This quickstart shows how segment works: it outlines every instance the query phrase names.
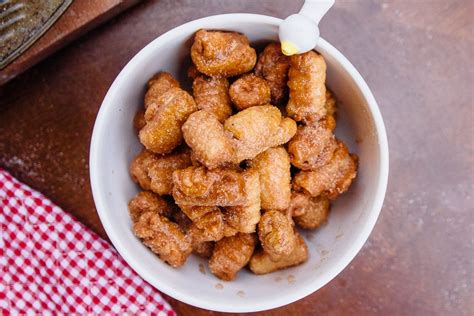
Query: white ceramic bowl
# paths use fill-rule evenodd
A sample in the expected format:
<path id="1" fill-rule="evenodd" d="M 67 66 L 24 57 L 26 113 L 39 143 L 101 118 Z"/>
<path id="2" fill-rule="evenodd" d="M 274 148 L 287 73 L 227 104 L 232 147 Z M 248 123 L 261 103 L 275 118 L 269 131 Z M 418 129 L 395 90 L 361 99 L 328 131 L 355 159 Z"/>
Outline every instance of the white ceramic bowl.
<path id="1" fill-rule="evenodd" d="M 252 43 L 278 39 L 278 26 L 282 20 L 273 17 L 250 14 L 227 14 L 207 17 L 184 24 L 157 38 L 140 51 L 125 67 L 112 84 L 102 104 L 94 127 L 90 153 L 90 175 L 93 194 L 98 213 L 109 237 L 118 252 L 140 276 L 161 291 L 183 302 L 206 309 L 227 312 L 249 312 L 270 309 L 294 302 L 314 292 L 326 284 L 346 267 L 363 246 L 374 226 L 382 206 L 388 178 L 388 148 L 384 124 L 376 102 L 366 83 L 349 61 L 337 49 L 321 38 L 316 49 L 325 57 L 328 66 L 327 82 L 339 101 L 336 135 L 347 143 L 351 150 L 359 155 L 360 163 L 358 176 L 349 191 L 334 202 L 328 224 L 315 232 L 304 233 L 310 250 L 310 259 L 303 265 L 262 276 L 256 276 L 245 270 L 241 271 L 234 282 L 223 282 L 210 273 L 204 260 L 192 255 L 181 269 L 174 269 L 164 263 L 148 249 L 133 235 L 127 208 L 128 200 L 138 192 L 138 188 L 132 181 L 128 172 L 129 164 L 142 147 L 132 126 L 133 115 L 141 107 L 147 80 L 158 71 L 168 71 L 175 75 L 182 72 L 184 60 L 189 56 L 193 33 L 201 28 L 231 30 L 241 32 L 248 36 Z M 199 263 L 206 265 L 206 274 L 200 273 Z M 220 282 L 224 287 L 216 286 Z"/>

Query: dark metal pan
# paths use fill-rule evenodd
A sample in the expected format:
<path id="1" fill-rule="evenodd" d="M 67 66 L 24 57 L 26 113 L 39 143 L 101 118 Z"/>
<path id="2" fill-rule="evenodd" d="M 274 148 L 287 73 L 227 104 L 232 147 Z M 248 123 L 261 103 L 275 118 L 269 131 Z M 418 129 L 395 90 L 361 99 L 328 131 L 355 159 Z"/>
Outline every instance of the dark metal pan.
<path id="1" fill-rule="evenodd" d="M 62 14 L 72 2 L 74 0 L 0 0 L 0 69 L 2 69 L 15 59 L 45 33 Z"/>

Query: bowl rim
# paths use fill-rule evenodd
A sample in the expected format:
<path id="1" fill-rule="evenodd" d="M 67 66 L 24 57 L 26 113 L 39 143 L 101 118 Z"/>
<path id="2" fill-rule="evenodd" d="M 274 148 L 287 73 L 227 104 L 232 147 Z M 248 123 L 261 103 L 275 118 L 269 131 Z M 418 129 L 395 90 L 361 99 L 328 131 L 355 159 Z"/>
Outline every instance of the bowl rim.
<path id="1" fill-rule="evenodd" d="M 170 39 L 177 33 L 197 30 L 203 22 L 225 19 L 230 23 L 255 22 L 268 25 L 277 25 L 281 23 L 282 19 L 265 15 L 244 13 L 229 13 L 209 16 L 191 21 L 173 28 L 152 41 L 143 48 L 128 62 L 115 79 L 109 89 L 102 103 L 96 118 L 92 134 L 89 159 L 91 188 L 96 208 L 102 224 L 114 247 L 131 268 L 145 280 L 160 291 L 180 301 L 197 307 L 220 312 L 255 312 L 280 307 L 294 302 L 315 292 L 335 278 L 344 268 L 348 266 L 364 245 L 374 227 L 382 208 L 388 182 L 389 162 L 388 142 L 383 120 L 376 101 L 370 89 L 360 74 L 344 55 L 323 38 L 319 39 L 317 47 L 321 48 L 338 61 L 354 81 L 367 103 L 369 111 L 374 121 L 380 156 L 379 176 L 377 189 L 368 218 L 363 224 L 361 232 L 349 247 L 345 255 L 325 274 L 320 277 L 318 281 L 289 291 L 280 297 L 276 297 L 270 301 L 263 301 L 256 304 L 237 304 L 230 306 L 218 301 L 206 301 L 183 293 L 178 289 L 161 282 L 151 273 L 140 266 L 139 259 L 132 256 L 122 243 L 111 222 L 105 203 L 106 194 L 102 194 L 104 190 L 99 186 L 100 170 L 96 163 L 98 161 L 102 136 L 107 127 L 107 113 L 112 110 L 114 104 L 110 101 L 117 92 L 129 73 L 141 60 L 143 56 L 152 51 L 156 42 Z"/>

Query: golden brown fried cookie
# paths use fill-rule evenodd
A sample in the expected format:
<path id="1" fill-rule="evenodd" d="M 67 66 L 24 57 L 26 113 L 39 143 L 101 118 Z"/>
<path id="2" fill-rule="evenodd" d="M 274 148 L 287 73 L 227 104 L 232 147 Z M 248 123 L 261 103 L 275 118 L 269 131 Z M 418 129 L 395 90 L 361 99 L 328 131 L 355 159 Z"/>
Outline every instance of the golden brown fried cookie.
<path id="1" fill-rule="evenodd" d="M 272 260 L 277 261 L 291 253 L 295 247 L 296 239 L 292 224 L 286 215 L 276 210 L 265 211 L 261 218 L 258 225 L 258 234 L 262 247 Z"/>
<path id="2" fill-rule="evenodd" d="M 141 188 L 145 190 L 151 190 L 151 179 L 148 173 L 150 166 L 155 162 L 155 158 L 154 154 L 146 150 L 142 150 L 134 159 L 131 164 L 129 170 L 132 178 L 134 182 L 138 183 Z"/>
<path id="3" fill-rule="evenodd" d="M 165 155 L 156 155 L 144 149 L 132 162 L 130 169 L 132 177 L 143 189 L 152 191 L 157 194 L 164 195 L 171 194 L 173 185 L 172 180 L 172 175 L 173 171 L 191 166 L 190 154 L 189 150 L 181 150 L 177 152 Z"/>
<path id="4" fill-rule="evenodd" d="M 209 241 L 218 241 L 224 237 L 224 228 L 225 224 L 223 215 L 219 209 L 209 212 L 195 220 L 192 224 L 189 229 L 189 233 L 192 239 L 193 243 L 197 243 Z"/>
<path id="5" fill-rule="evenodd" d="M 195 254 L 203 258 L 208 259 L 212 256 L 213 250 L 214 250 L 215 242 L 200 242 L 202 243 L 193 244 L 192 251 Z"/>
<path id="6" fill-rule="evenodd" d="M 219 207 L 205 206 L 180 206 L 184 213 L 193 221 L 193 227 L 189 231 L 195 241 L 206 240 L 218 240 L 225 236 L 226 237 L 235 235 L 238 232 L 226 223 Z M 207 229 L 203 233 L 201 229 Z M 204 237 L 206 236 L 218 236 L 216 237 Z M 205 228 L 209 226 L 212 228 Z"/>
<path id="7" fill-rule="evenodd" d="M 146 125 L 140 130 L 139 135 L 140 142 L 150 151 L 161 154 L 169 153 L 181 143 L 183 138 L 181 128 L 184 123 L 190 114 L 198 110 L 193 98 L 185 91 L 177 87 L 172 87 L 165 92 L 156 99 L 154 105 L 150 105 L 145 112 Z M 148 115 L 151 111 L 153 114 Z"/>
<path id="8" fill-rule="evenodd" d="M 292 191 L 290 204 L 289 207 L 286 211 L 287 214 L 289 214 L 289 217 L 295 217 L 303 215 L 305 213 L 306 209 L 309 205 L 311 196 L 307 194 L 302 192 Z"/>
<path id="9" fill-rule="evenodd" d="M 282 54 L 280 44 L 278 43 L 270 43 L 265 48 L 262 53 L 260 53 L 255 69 L 255 74 L 262 77 L 267 81 L 271 91 L 271 104 L 279 106 L 283 105 L 288 98 L 288 89 L 287 85 L 288 77 L 288 70 L 290 65 L 290 61 L 289 57 Z"/>
<path id="10" fill-rule="evenodd" d="M 259 173 L 261 192 L 261 208 L 265 210 L 284 210 L 288 208 L 291 197 L 291 185 L 290 162 L 289 155 L 283 147 L 276 147 L 268 149 L 251 160 L 250 167 Z"/>
<path id="11" fill-rule="evenodd" d="M 252 272 L 256 274 L 265 274 L 273 272 L 279 270 L 298 265 L 303 263 L 307 260 L 308 256 L 308 249 L 304 240 L 300 235 L 296 233 L 297 235 L 296 240 L 296 244 L 292 252 L 288 255 L 283 257 L 277 261 L 273 261 L 269 255 L 269 254 L 262 250 L 255 252 L 250 261 L 249 265 Z"/>
<path id="12" fill-rule="evenodd" d="M 215 168 L 225 166 L 233 162 L 234 154 L 234 146 L 232 138 L 224 129 L 222 124 L 218 121 L 217 117 L 206 111 L 201 110 L 191 114 L 182 127 L 183 135 L 187 145 L 193 150 L 193 157 L 202 164 L 209 168 Z"/>
<path id="13" fill-rule="evenodd" d="M 256 62 L 256 53 L 254 49 L 250 47 L 249 42 L 246 36 L 242 34 L 233 32 L 198 30 L 195 35 L 193 44 L 191 48 L 191 58 L 196 67 L 200 72 L 212 77 L 228 77 L 240 75 L 250 71 L 254 66 Z"/>
<path id="14" fill-rule="evenodd" d="M 239 232 L 248 233 L 255 232 L 257 223 L 259 222 L 261 213 L 260 212 L 261 207 L 260 202 L 260 196 L 261 194 L 259 176 L 257 171 L 251 169 L 242 173 L 245 184 L 245 203 L 235 206 L 226 207 L 224 214 L 226 223 L 232 228 Z"/>
<path id="15" fill-rule="evenodd" d="M 172 222 L 165 217 L 153 212 L 148 212 L 141 215 L 137 222 L 134 224 L 133 229 L 136 236 L 142 239 L 144 244 L 148 247 L 163 260 L 175 268 L 183 265 L 191 252 L 191 244 L 189 240 L 177 224 Z"/>
<path id="16" fill-rule="evenodd" d="M 130 216 L 133 222 L 136 222 L 142 214 L 147 212 L 151 212 L 162 215 L 169 218 L 173 212 L 173 207 L 170 203 L 159 196 L 149 191 L 142 191 L 137 194 L 130 200 L 128 205 Z"/>
<path id="17" fill-rule="evenodd" d="M 232 113 L 231 103 L 229 96 L 229 84 L 226 78 L 217 78 L 201 76 L 197 76 L 193 82 L 193 95 L 196 103 L 199 110 L 204 110 L 212 114 L 214 114 L 221 123 L 225 121 Z"/>
<path id="18" fill-rule="evenodd" d="M 211 272 L 219 278 L 228 281 L 235 279 L 236 275 L 248 262 L 254 250 L 256 243 L 256 238 L 255 234 L 250 234 L 238 233 L 237 235 L 230 237 L 226 237 L 217 242 L 215 245 L 214 251 L 210 260 L 209 261 L 209 268 Z"/>
<path id="19" fill-rule="evenodd" d="M 205 217 L 209 214 L 215 214 L 210 216 L 219 215 L 215 217 L 220 217 L 221 209 L 215 206 L 187 206 L 181 205 L 180 207 L 184 214 L 186 214 L 189 219 L 196 223 L 197 228 L 201 228 L 205 222 L 205 221 L 210 219 Z M 235 235 L 238 231 L 227 224 L 227 223 L 223 217 L 224 222 L 223 231 L 223 236 L 227 237 Z M 200 224 L 201 221 L 203 224 Z"/>
<path id="20" fill-rule="evenodd" d="M 270 105 L 256 106 L 248 108 L 234 115 L 227 119 L 224 125 L 225 130 L 231 133 L 235 139 L 235 156 L 234 161 L 237 163 L 247 159 L 251 159 L 269 148 L 284 144 L 290 140 L 296 132 L 296 122 L 289 118 L 283 118 L 279 109 Z"/>
<path id="21" fill-rule="evenodd" d="M 233 206 L 247 204 L 247 194 L 246 190 L 248 181 L 247 177 L 248 171 L 242 173 L 234 170 L 222 169 L 217 169 L 209 170 L 203 167 L 190 167 L 180 170 L 176 170 L 173 174 L 173 196 L 177 204 L 181 206 Z"/>
<path id="22" fill-rule="evenodd" d="M 266 81 L 266 80 L 253 74 L 246 74 L 241 77 L 232 83 L 229 89 L 230 98 L 233 103 L 238 110 L 242 110 L 254 106 L 269 104 L 270 102 L 270 87 Z"/>
<path id="23" fill-rule="evenodd" d="M 319 227 L 326 222 L 329 214 L 330 204 L 328 199 L 324 197 L 318 197 L 316 198 L 311 198 L 310 203 L 307 208 L 304 214 L 300 216 L 295 217 L 294 222 L 300 227 L 304 229 L 314 229 Z"/>
<path id="24" fill-rule="evenodd" d="M 172 173 L 176 170 L 184 168 L 191 166 L 190 153 L 187 149 L 182 151 L 178 152 L 156 157 L 155 163 L 151 164 L 148 173 L 150 177 L 151 181 L 151 190 L 159 194 L 171 194 L 173 185 L 172 180 Z"/>
<path id="25" fill-rule="evenodd" d="M 297 132 L 288 144 L 288 152 L 291 158 L 291 163 L 296 167 L 303 170 L 314 170 L 328 163 L 337 147 L 338 147 L 336 139 L 331 129 L 327 128 L 326 120 L 314 122 L 309 125 L 304 125 L 298 126 Z"/>
<path id="26" fill-rule="evenodd" d="M 297 192 L 292 193 L 292 198 L 288 212 L 289 212 L 294 216 L 293 219 L 296 224 L 300 227 L 304 229 L 313 229 L 317 228 L 326 222 L 329 214 L 330 206 L 329 200 L 325 197 L 322 196 L 318 197 L 312 197 L 308 194 Z"/>
<path id="27" fill-rule="evenodd" d="M 345 193 L 356 176 L 357 170 L 357 156 L 350 154 L 347 147 L 342 142 L 338 142 L 338 147 L 330 161 L 325 165 L 313 171 L 300 171 L 293 179 L 293 188 L 297 191 L 305 192 L 314 197 L 322 195 L 332 199 L 336 198 L 340 194 Z"/>
<path id="28" fill-rule="evenodd" d="M 148 81 L 147 86 L 147 91 L 145 95 L 144 102 L 144 106 L 146 110 L 149 106 L 157 103 L 157 99 L 168 90 L 173 87 L 180 88 L 179 82 L 174 79 L 170 73 L 164 72 L 160 72 L 154 76 Z"/>
<path id="29" fill-rule="evenodd" d="M 290 66 L 288 74 L 289 100 L 286 108 L 288 115 L 297 121 L 302 121 L 307 123 L 316 121 L 324 117 L 328 113 L 325 106 L 326 98 L 326 88 L 325 84 L 326 76 L 326 64 L 323 57 L 319 54 L 313 51 L 302 54 L 294 55 L 290 57 Z"/>

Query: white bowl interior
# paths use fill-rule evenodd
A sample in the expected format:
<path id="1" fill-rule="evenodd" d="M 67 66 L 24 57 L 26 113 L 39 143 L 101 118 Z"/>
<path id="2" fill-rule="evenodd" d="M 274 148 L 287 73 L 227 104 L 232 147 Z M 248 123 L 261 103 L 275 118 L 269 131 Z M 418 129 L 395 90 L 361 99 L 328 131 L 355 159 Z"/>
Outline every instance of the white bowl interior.
<path id="1" fill-rule="evenodd" d="M 91 178 L 93 193 L 99 215 L 112 242 L 124 259 L 146 280 L 165 293 L 189 304 L 212 310 L 241 312 L 263 310 L 287 304 L 308 295 L 321 287 L 338 274 L 352 259 L 363 245 L 374 225 L 381 207 L 387 181 L 388 163 L 385 131 L 375 101 L 359 74 L 339 52 L 324 40 L 320 40 L 317 50 L 324 55 L 328 66 L 327 83 L 338 99 L 337 136 L 348 144 L 351 150 L 359 155 L 360 161 L 358 177 L 349 192 L 340 197 L 333 205 L 328 224 L 315 232 L 304 232 L 310 251 L 310 259 L 303 265 L 263 276 L 256 276 L 245 270 L 240 272 L 237 279 L 232 282 L 223 282 L 210 274 L 205 260 L 191 256 L 185 266 L 179 269 L 174 269 L 164 263 L 141 243 L 133 234 L 127 208 L 128 200 L 138 192 L 138 188 L 131 180 L 128 171 L 129 164 L 142 147 L 132 126 L 133 115 L 141 107 L 147 79 L 159 71 L 168 71 L 178 77 L 188 56 L 193 33 L 200 28 L 233 30 L 246 34 L 253 43 L 262 41 L 277 40 L 279 19 L 264 16 L 245 14 L 233 14 L 205 18 L 185 24 L 161 36 L 138 53 L 123 70 L 112 85 L 101 107 L 94 130 L 91 149 Z M 200 272 L 199 264 L 205 265 L 205 273 Z"/>

